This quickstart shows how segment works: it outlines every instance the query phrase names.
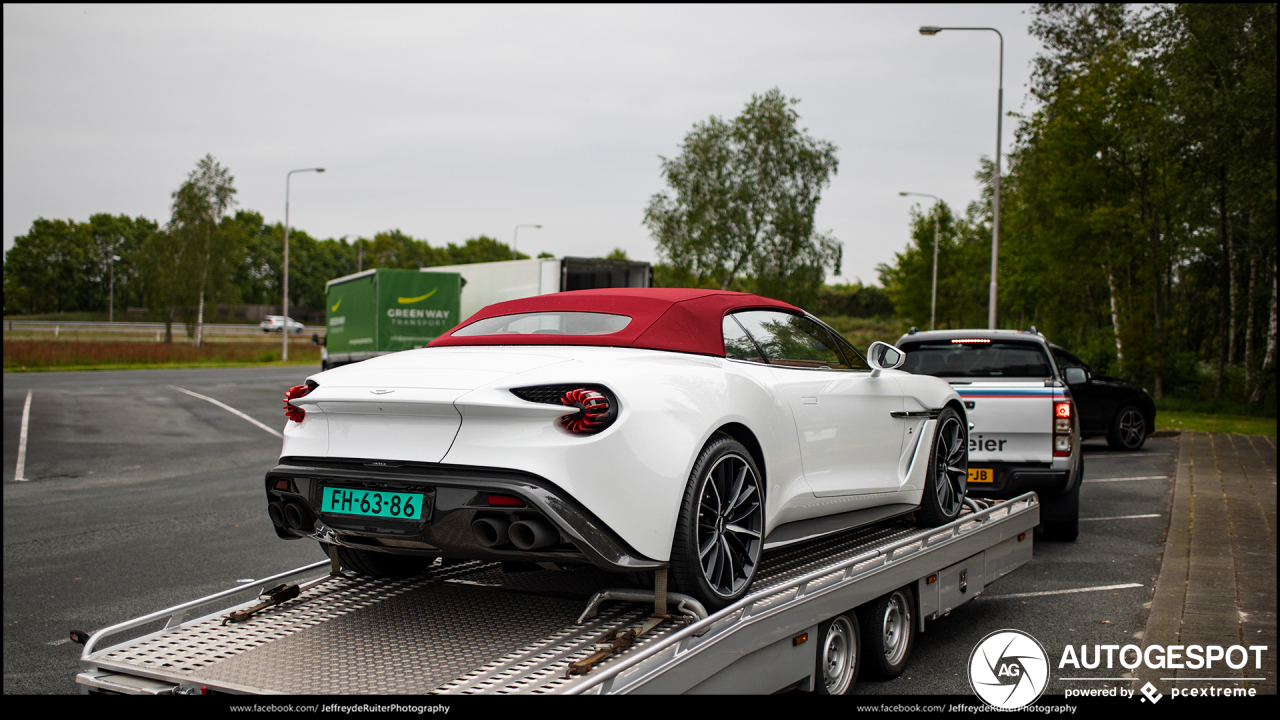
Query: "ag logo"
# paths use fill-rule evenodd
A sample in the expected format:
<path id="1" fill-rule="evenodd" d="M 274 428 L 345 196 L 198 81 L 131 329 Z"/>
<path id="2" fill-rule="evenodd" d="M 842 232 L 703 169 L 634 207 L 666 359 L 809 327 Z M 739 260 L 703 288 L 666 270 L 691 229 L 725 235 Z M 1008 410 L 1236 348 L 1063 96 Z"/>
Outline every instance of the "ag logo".
<path id="1" fill-rule="evenodd" d="M 1046 651 L 1034 637 L 1017 630 L 1000 630 L 986 636 L 973 650 L 969 663 L 969 680 L 974 693 L 991 706 L 1005 710 L 1011 710 L 1023 707 L 1038 699 L 1047 685 L 1049 668 Z"/>

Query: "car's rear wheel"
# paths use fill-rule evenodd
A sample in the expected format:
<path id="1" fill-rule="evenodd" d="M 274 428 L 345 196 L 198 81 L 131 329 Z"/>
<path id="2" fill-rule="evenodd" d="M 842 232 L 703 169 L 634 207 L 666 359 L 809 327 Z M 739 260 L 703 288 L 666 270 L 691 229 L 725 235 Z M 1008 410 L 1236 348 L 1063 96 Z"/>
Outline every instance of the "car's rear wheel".
<path id="1" fill-rule="evenodd" d="M 898 677 L 905 669 L 914 640 L 914 624 L 912 595 L 910 587 L 904 587 L 874 600 L 858 610 L 863 642 L 863 665 L 875 678 L 890 679 Z"/>
<path id="2" fill-rule="evenodd" d="M 423 572 L 435 561 L 434 557 L 402 555 L 361 550 L 338 545 L 337 550 L 338 559 L 343 568 L 361 574 L 376 578 L 413 576 Z"/>
<path id="3" fill-rule="evenodd" d="M 717 435 L 708 442 L 695 461 L 683 499 L 672 546 L 671 563 L 677 586 L 696 597 L 711 611 L 724 607 L 743 597 L 754 578 L 762 554 L 764 520 L 763 487 L 755 461 L 745 447 L 728 436 Z"/>
<path id="4" fill-rule="evenodd" d="M 1117 413 L 1113 420 L 1112 427 L 1107 437 L 1109 445 L 1115 449 L 1127 451 L 1135 451 L 1140 449 L 1145 442 L 1147 425 L 1146 418 L 1139 409 L 1133 406 L 1126 406 Z"/>
<path id="5" fill-rule="evenodd" d="M 918 516 L 922 524 L 928 527 L 935 527 L 953 521 L 960 515 L 967 488 L 968 432 L 962 417 L 954 408 L 946 407 L 939 416 L 931 450 L 924 491 Z"/>
<path id="6" fill-rule="evenodd" d="M 826 695 L 844 695 L 853 687 L 856 678 L 861 654 L 858 623 L 847 614 L 842 614 L 825 622 L 820 625 L 818 635 L 822 640 L 822 645 L 818 649 L 814 678 L 814 689 L 817 694 Z"/>

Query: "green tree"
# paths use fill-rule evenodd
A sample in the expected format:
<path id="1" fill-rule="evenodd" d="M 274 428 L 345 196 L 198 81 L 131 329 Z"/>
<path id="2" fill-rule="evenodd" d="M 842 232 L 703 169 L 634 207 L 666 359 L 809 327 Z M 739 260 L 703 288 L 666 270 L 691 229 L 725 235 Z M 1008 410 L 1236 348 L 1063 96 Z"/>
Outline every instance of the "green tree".
<path id="1" fill-rule="evenodd" d="M 174 192 L 169 234 L 175 243 L 184 248 L 185 261 L 178 264 L 179 272 L 187 270 L 196 300 L 194 343 L 198 348 L 201 344 L 206 298 L 216 298 L 228 289 L 242 248 L 236 244 L 236 235 L 221 232 L 220 223 L 234 202 L 235 191 L 231 174 L 208 153 L 197 165 L 180 188 Z"/>
<path id="2" fill-rule="evenodd" d="M 814 215 L 822 192 L 838 169 L 835 145 L 811 137 L 797 125 L 796 99 L 787 99 L 775 88 L 762 95 L 753 95 L 741 115 L 727 122 L 716 116 L 695 124 L 682 143 L 680 155 L 673 159 L 661 158 L 662 174 L 671 192 L 654 194 L 643 219 L 655 238 L 660 256 L 683 275 L 715 277 L 721 289 L 729 289 L 736 279 L 747 278 L 749 287 L 759 292 L 801 304 L 815 296 L 827 271 L 839 272 L 842 246 L 832 235 L 814 230 Z"/>

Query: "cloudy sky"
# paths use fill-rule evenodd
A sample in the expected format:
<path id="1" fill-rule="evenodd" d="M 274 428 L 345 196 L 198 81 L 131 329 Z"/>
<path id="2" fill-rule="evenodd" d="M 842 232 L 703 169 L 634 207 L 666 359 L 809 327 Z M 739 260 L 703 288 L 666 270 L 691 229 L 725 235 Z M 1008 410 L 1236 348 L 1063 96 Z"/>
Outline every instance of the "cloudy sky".
<path id="1" fill-rule="evenodd" d="M 695 121 L 737 115 L 751 95 L 775 87 L 800 101 L 801 127 L 839 147 L 840 170 L 823 197 L 816 223 L 845 243 L 843 275 L 829 280 L 877 282 L 876 264 L 889 261 L 907 242 L 909 201 L 898 190 L 935 194 L 961 208 L 976 197 L 978 158 L 994 154 L 999 42 L 994 32 L 951 32 L 921 37 L 919 25 L 993 26 L 1005 33 L 1005 111 L 1025 110 L 1030 61 L 1040 46 L 1027 32 L 1026 6 L 359 6 L 102 6 L 5 4 L 4 21 L 4 249 L 39 217 L 81 220 L 100 212 L 167 220 L 171 193 L 207 152 L 232 170 L 241 209 L 257 210 L 270 222 L 283 220 L 286 172 L 321 165 L 327 173 L 292 176 L 291 225 L 323 238 L 396 229 L 438 245 L 485 233 L 510 243 L 515 224 L 540 223 L 544 228 L 520 230 L 521 251 L 594 256 L 622 246 L 633 258 L 656 261 L 656 248 L 641 220 L 649 197 L 663 188 L 658 157 L 673 156 Z M 1005 120 L 1004 152 L 1012 145 L 1014 121 Z"/>

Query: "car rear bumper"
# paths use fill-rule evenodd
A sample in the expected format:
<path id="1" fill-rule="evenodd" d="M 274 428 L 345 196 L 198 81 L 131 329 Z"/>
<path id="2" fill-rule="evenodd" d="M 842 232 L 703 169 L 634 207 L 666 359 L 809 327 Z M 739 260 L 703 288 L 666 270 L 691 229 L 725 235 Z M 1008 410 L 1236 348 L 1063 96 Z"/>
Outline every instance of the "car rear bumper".
<path id="1" fill-rule="evenodd" d="M 967 485 L 969 494 L 978 497 L 1006 499 L 1015 497 L 1029 491 L 1034 491 L 1042 497 L 1050 497 L 1067 493 L 1073 489 L 1073 473 L 1071 469 L 1057 469 L 1048 465 L 1032 467 L 1023 464 L 1001 463 L 975 463 L 970 466 L 977 467 L 991 467 L 994 471 L 994 483 L 979 483 L 971 482 Z"/>
<path id="2" fill-rule="evenodd" d="M 665 567 L 667 563 L 646 558 L 632 548 L 586 508 L 543 477 L 508 470 L 419 463 L 402 463 L 397 467 L 369 466 L 370 461 L 303 458 L 285 458 L 265 476 L 268 501 L 294 502 L 304 504 L 314 525 L 301 529 L 276 526 L 277 534 L 283 538 L 308 537 L 332 544 L 389 553 L 522 562 L 589 563 L 610 571 L 635 571 Z M 327 484 L 350 488 L 422 493 L 428 510 L 422 520 L 396 520 L 321 512 L 321 494 Z M 511 521 L 537 517 L 550 522 L 559 532 L 563 542 L 537 550 L 485 547 L 473 538 L 471 523 L 483 517 L 503 518 Z M 487 493 L 516 497 L 523 501 L 524 507 L 488 506 Z M 292 481 L 291 491 L 277 490 L 274 485 L 283 478 Z"/>

